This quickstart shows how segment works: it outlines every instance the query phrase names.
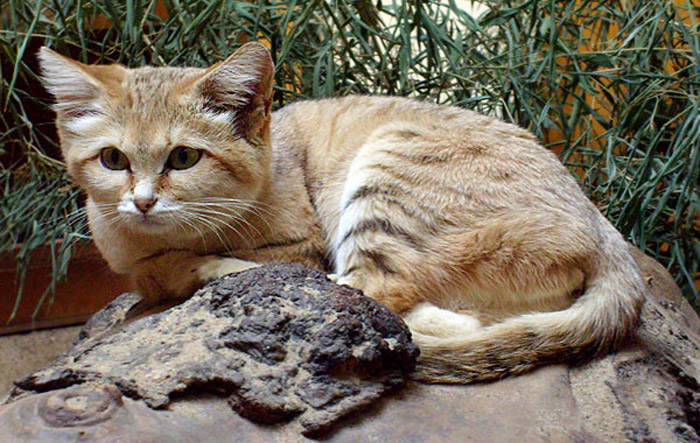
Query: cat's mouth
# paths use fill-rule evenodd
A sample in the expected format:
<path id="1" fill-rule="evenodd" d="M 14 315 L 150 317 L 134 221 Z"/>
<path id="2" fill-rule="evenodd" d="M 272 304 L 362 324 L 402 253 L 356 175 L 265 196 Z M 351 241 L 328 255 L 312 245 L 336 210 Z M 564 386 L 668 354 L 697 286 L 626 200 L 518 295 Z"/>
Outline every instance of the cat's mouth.
<path id="1" fill-rule="evenodd" d="M 138 214 L 129 213 L 125 214 L 127 223 L 133 228 L 148 231 L 161 231 L 170 227 L 171 225 L 168 218 L 153 214 Z"/>
<path id="2" fill-rule="evenodd" d="M 138 220 L 138 222 L 147 225 L 161 225 L 165 224 L 164 221 L 156 217 L 147 215 L 148 214 L 144 214 L 140 216 L 137 216 Z"/>

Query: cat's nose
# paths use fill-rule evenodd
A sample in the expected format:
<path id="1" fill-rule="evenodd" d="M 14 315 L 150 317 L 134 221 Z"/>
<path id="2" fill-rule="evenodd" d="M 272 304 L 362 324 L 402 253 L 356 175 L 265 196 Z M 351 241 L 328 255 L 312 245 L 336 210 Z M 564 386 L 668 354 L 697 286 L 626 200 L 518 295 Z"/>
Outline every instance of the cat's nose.
<path id="1" fill-rule="evenodd" d="M 144 214 L 148 212 L 155 204 L 157 200 L 155 197 L 137 197 L 133 200 L 135 206 Z"/>

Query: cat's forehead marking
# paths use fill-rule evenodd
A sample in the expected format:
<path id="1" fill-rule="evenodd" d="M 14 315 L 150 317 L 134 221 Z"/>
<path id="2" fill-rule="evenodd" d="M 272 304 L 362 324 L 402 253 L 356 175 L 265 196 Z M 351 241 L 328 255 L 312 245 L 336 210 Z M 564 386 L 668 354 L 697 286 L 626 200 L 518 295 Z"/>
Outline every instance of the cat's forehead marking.
<path id="1" fill-rule="evenodd" d="M 145 67 L 130 70 L 122 86 L 124 91 L 115 110 L 115 116 L 123 130 L 122 143 L 126 149 L 130 149 L 153 153 L 154 148 L 168 146 L 172 128 L 177 127 L 183 116 L 183 108 L 178 103 L 177 96 L 182 88 L 180 86 L 186 83 L 201 73 L 201 69 L 191 68 Z"/>
<path id="2" fill-rule="evenodd" d="M 135 110 L 143 112 L 148 112 L 153 110 L 164 109 L 168 107 L 171 95 L 179 90 L 178 86 L 186 82 L 201 73 L 201 69 L 191 68 L 155 67 L 143 67 L 130 70 L 130 74 L 126 80 L 125 89 L 129 95 L 129 105 Z"/>

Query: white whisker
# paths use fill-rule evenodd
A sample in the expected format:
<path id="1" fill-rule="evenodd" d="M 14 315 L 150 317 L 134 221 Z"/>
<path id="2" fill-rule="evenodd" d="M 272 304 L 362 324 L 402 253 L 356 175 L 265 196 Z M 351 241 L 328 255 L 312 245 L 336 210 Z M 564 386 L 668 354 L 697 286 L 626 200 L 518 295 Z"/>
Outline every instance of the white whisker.
<path id="1" fill-rule="evenodd" d="M 189 220 L 186 213 L 180 213 L 181 217 L 177 217 L 171 212 L 167 212 L 173 222 L 177 228 L 181 229 L 186 232 L 188 228 L 194 229 L 202 240 L 203 246 L 206 251 L 208 249 L 207 244 L 206 237 L 201 229 L 193 221 Z"/>
<path id="2" fill-rule="evenodd" d="M 231 255 L 233 251 L 231 246 L 222 236 L 223 232 L 223 228 L 215 223 L 216 220 L 212 220 L 202 217 L 201 214 L 198 214 L 196 220 L 200 222 L 211 229 L 213 233 L 217 236 L 221 244 L 226 250 L 227 254 Z M 229 226 L 229 228 L 237 234 L 240 235 L 235 229 Z"/>
<path id="3" fill-rule="evenodd" d="M 263 234 L 241 214 L 233 214 L 226 212 L 218 211 L 211 208 L 200 208 L 198 212 L 224 224 L 230 228 L 234 228 L 230 224 L 221 219 L 222 218 L 231 219 L 238 224 L 239 227 L 246 230 L 248 238 L 246 238 L 250 246 L 255 243 L 251 234 L 251 230 L 255 232 L 260 239 L 264 238 Z"/>

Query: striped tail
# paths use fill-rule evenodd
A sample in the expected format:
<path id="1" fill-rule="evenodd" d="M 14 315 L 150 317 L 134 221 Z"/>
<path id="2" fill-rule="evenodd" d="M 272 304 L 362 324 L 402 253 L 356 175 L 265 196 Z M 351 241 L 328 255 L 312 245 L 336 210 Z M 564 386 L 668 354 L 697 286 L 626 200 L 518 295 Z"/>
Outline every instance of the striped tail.
<path id="1" fill-rule="evenodd" d="M 641 275 L 632 257 L 622 243 L 625 254 L 619 251 L 609 256 L 588 279 L 585 292 L 570 308 L 560 311 L 528 314 L 510 318 L 502 322 L 488 326 L 466 336 L 438 337 L 414 333 L 414 342 L 419 346 L 421 353 L 414 378 L 428 383 L 467 383 L 500 379 L 509 375 L 519 374 L 548 363 L 565 362 L 580 362 L 611 351 L 627 339 L 635 331 L 646 288 Z"/>

